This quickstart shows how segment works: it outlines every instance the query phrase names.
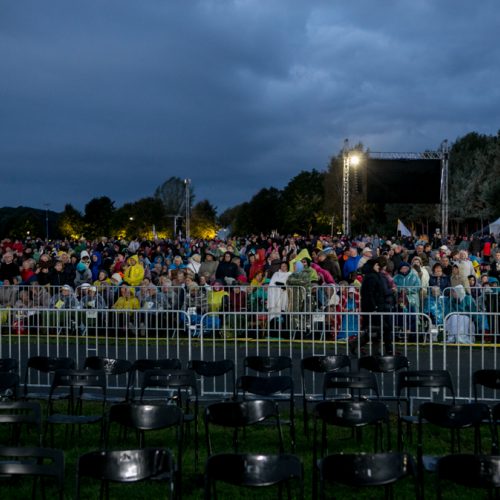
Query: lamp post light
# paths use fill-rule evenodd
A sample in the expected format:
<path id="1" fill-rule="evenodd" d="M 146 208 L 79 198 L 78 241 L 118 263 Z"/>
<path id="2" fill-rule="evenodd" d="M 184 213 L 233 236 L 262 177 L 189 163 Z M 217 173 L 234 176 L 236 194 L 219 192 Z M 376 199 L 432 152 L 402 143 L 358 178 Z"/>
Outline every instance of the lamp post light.
<path id="1" fill-rule="evenodd" d="M 349 236 L 351 231 L 350 222 L 350 166 L 356 167 L 360 162 L 360 157 L 356 154 L 351 153 L 349 150 L 349 144 L 348 139 L 345 138 L 343 152 L 343 209 L 342 213 L 343 231 L 345 235 Z"/>

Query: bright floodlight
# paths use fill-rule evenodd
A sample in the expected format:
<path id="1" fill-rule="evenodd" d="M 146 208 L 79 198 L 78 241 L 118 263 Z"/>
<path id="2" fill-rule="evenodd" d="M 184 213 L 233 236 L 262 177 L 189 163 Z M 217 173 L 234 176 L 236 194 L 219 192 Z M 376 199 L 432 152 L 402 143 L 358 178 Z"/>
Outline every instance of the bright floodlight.
<path id="1" fill-rule="evenodd" d="M 349 161 L 352 166 L 357 166 L 360 162 L 360 157 L 357 155 L 353 155 L 349 157 Z"/>

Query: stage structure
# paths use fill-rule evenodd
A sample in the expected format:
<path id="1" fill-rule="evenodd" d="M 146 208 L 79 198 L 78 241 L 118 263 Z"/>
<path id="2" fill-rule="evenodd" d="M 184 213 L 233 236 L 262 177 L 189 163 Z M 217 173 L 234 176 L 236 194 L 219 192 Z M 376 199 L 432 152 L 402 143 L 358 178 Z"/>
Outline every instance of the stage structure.
<path id="1" fill-rule="evenodd" d="M 441 205 L 441 233 L 445 238 L 448 234 L 448 162 L 449 152 L 447 140 L 443 141 L 440 151 L 427 151 L 419 153 L 375 152 L 362 153 L 349 149 L 349 143 L 347 138 L 344 142 L 343 155 L 343 228 L 344 234 L 350 235 L 350 169 L 362 163 L 366 169 L 367 187 L 367 202 L 372 203 L 433 203 Z"/>

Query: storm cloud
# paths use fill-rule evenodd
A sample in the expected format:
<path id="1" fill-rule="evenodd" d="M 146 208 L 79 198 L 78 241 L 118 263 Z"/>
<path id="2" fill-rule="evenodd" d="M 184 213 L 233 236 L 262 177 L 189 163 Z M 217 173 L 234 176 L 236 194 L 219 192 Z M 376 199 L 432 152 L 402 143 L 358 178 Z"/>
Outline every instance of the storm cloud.
<path id="1" fill-rule="evenodd" d="M 207 198 L 221 210 L 250 199 L 261 187 L 282 187 L 301 170 L 326 169 L 331 156 L 338 154 L 345 137 L 374 151 L 418 151 L 438 148 L 443 139 L 453 140 L 471 131 L 496 135 L 499 128 L 500 96 L 500 47 L 497 41 L 500 12 L 496 0 L 474 3 L 463 0 L 363 0 L 355 2 L 300 0 L 160 0 L 87 0 L 83 2 L 18 0 L 0 3 L 0 166 L 2 174 L 0 206 L 26 205 L 40 208 L 48 202 L 53 210 L 61 210 L 68 201 L 81 210 L 92 197 L 107 195 L 118 205 L 152 195 L 156 187 L 171 176 L 192 179 L 197 201 Z"/>

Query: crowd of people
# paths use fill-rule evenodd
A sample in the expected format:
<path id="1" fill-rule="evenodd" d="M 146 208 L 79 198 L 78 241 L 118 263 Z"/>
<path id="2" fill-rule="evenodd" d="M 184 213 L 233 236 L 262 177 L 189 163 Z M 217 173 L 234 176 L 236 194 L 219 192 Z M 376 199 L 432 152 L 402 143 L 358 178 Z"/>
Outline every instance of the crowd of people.
<path id="1" fill-rule="evenodd" d="M 447 325 L 450 341 L 472 341 L 475 333 L 490 339 L 497 333 L 497 320 L 493 315 L 499 311 L 500 247 L 493 236 L 449 238 L 444 242 L 437 234 L 432 238 L 386 238 L 375 235 L 352 238 L 324 236 L 314 237 L 261 235 L 218 241 L 170 239 L 153 241 L 136 238 L 121 240 L 103 237 L 92 242 L 83 238 L 76 241 L 13 240 L 6 238 L 0 244 L 0 308 L 98 309 L 133 310 L 143 311 L 140 322 L 143 329 L 148 326 L 148 311 L 186 311 L 196 324 L 206 313 L 250 311 L 267 314 L 267 321 L 279 321 L 286 312 L 334 312 L 327 319 L 330 338 L 351 338 L 367 327 L 374 313 L 408 312 L 405 323 L 389 324 L 384 320 L 381 330 L 415 331 L 418 318 L 414 313 L 426 313 L 436 328 L 442 328 L 448 313 L 460 313 L 451 318 L 456 324 Z M 347 312 L 366 313 L 358 317 Z"/>

